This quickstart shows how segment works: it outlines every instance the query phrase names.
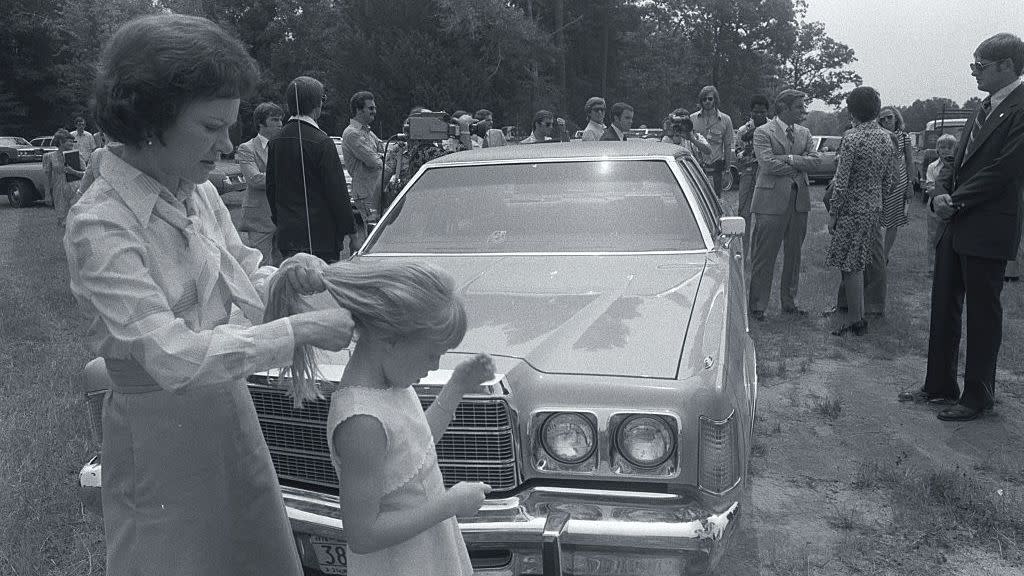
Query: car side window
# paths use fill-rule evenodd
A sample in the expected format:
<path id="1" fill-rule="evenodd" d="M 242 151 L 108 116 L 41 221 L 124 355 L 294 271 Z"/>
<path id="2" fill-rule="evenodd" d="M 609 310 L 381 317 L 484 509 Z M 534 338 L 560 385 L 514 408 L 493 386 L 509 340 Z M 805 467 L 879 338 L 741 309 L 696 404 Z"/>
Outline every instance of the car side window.
<path id="1" fill-rule="evenodd" d="M 713 193 L 709 180 L 702 170 L 698 167 L 692 157 L 677 157 L 677 163 L 696 185 L 694 192 L 697 199 L 698 207 L 714 237 L 721 233 L 719 220 L 722 215 L 722 210 L 717 198 Z"/>

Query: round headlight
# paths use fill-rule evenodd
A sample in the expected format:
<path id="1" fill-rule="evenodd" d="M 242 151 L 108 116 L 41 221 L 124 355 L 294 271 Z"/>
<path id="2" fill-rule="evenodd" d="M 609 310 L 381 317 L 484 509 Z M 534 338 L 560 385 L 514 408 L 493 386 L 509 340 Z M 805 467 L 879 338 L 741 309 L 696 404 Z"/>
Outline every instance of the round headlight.
<path id="1" fill-rule="evenodd" d="M 592 455 L 596 447 L 596 432 L 591 422 L 582 415 L 574 413 L 560 413 L 551 416 L 546 420 L 541 430 L 541 438 L 544 450 L 556 460 L 565 464 L 577 464 L 586 460 Z"/>
<path id="2" fill-rule="evenodd" d="M 666 422 L 661 418 L 655 416 L 635 415 L 627 418 L 618 428 L 616 435 L 616 444 L 619 451 L 629 462 L 639 467 L 648 468 L 654 467 L 663 463 L 671 456 L 675 449 L 675 434 Z"/>

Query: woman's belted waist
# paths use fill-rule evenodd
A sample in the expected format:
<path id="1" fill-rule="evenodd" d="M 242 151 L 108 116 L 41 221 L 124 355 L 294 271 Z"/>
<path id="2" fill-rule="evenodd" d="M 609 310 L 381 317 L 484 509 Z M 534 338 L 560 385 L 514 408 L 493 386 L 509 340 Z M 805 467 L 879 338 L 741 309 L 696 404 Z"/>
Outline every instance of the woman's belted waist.
<path id="1" fill-rule="evenodd" d="M 129 394 L 139 394 L 164 390 L 149 374 L 141 364 L 131 359 L 117 359 L 105 358 L 105 365 L 111 381 L 111 389 L 115 392 Z"/>

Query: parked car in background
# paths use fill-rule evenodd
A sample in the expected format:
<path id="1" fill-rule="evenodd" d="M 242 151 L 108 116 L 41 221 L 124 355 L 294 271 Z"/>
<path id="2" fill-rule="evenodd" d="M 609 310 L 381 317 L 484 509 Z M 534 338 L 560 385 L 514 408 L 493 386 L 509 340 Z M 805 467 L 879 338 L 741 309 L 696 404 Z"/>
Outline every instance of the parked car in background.
<path id="1" fill-rule="evenodd" d="M 0 165 L 18 162 L 41 162 L 44 149 L 40 146 L 35 146 L 23 138 L 14 136 L 0 136 Z"/>
<path id="2" fill-rule="evenodd" d="M 660 128 L 637 128 L 635 129 L 630 129 L 627 133 L 629 139 L 654 139 L 660 141 L 664 133 L 664 130 Z"/>
<path id="3" fill-rule="evenodd" d="M 330 136 L 335 145 L 338 156 L 342 164 L 345 180 L 349 193 L 351 194 L 352 177 L 345 166 L 345 162 L 342 149 L 342 136 Z"/>
<path id="4" fill-rule="evenodd" d="M 476 516 L 457 519 L 475 569 L 482 574 L 701 574 L 712 572 L 748 507 L 747 470 L 757 393 L 754 347 L 747 331 L 741 251 L 743 219 L 725 216 L 708 180 L 690 154 L 675 145 L 639 142 L 496 147 L 452 154 L 426 163 L 399 195 L 354 258 L 358 261 L 409 259 L 431 263 L 452 274 L 464 299 L 470 326 L 461 344 L 441 358 L 440 367 L 413 386 L 424 409 L 431 404 L 459 361 L 484 351 L 494 358 L 498 378 L 463 399 L 436 449 L 445 484 L 480 480 L 494 487 Z M 345 532 L 338 509 L 338 482 L 327 450 L 325 423 L 329 401 L 314 401 L 297 410 L 273 371 L 251 376 L 249 388 L 278 476 L 302 562 L 309 574 L 345 574 Z M 99 358 L 88 367 L 85 385 L 94 433 L 98 434 L 106 377 Z M 349 351 L 323 355 L 321 389 L 329 397 L 345 368 Z M 83 467 L 80 477 L 84 501 L 94 507 L 102 480 L 101 455 Z"/>
<path id="5" fill-rule="evenodd" d="M 30 142 L 31 145 L 43 148 L 44 154 L 51 151 L 55 151 L 59 148 L 53 144 L 53 136 L 40 136 L 42 137 L 33 138 Z"/>
<path id="6" fill-rule="evenodd" d="M 47 184 L 46 175 L 41 162 L 31 163 L 12 163 L 0 166 L 0 194 L 6 195 L 11 206 L 17 208 L 28 207 L 42 199 Z"/>
<path id="7" fill-rule="evenodd" d="M 813 151 L 817 152 L 823 160 L 816 170 L 808 172 L 808 177 L 811 182 L 827 181 L 834 176 L 837 165 L 837 153 L 843 136 L 826 135 L 821 136 L 812 136 L 812 141 Z"/>

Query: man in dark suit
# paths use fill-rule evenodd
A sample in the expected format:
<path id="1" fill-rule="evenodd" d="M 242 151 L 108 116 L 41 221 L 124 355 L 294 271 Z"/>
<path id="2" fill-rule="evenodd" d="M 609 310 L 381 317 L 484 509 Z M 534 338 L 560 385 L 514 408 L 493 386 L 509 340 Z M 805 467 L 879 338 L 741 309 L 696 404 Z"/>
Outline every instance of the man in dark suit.
<path id="1" fill-rule="evenodd" d="M 309 252 L 329 263 L 338 261 L 345 236 L 355 231 L 350 201 L 342 167 L 334 142 L 317 124 L 326 97 L 322 83 L 310 77 L 299 76 L 289 84 L 285 93 L 285 101 L 291 117 L 276 138 L 270 141 L 268 151 L 266 189 L 273 220 L 277 226 L 276 243 L 284 259 L 298 252 Z"/>
<path id="2" fill-rule="evenodd" d="M 1021 191 L 1024 184 L 1024 92 L 1020 78 L 1024 65 L 1024 42 L 1013 34 L 998 34 L 982 42 L 975 51 L 971 71 L 980 89 L 989 94 L 964 128 L 953 163 L 941 169 L 929 207 L 941 218 L 935 250 L 927 372 L 923 388 L 901 392 L 898 399 L 936 404 L 957 402 L 937 414 L 940 420 L 960 421 L 974 419 L 993 407 L 995 375 L 1002 328 L 1001 292 L 1007 260 L 1015 257 L 1021 237 Z M 964 299 L 967 303 L 967 353 L 963 391 L 958 397 L 957 372 Z"/>
<path id="3" fill-rule="evenodd" d="M 806 94 L 791 89 L 780 92 L 776 100 L 776 118 L 754 129 L 753 148 L 759 165 L 751 205 L 753 228 L 751 239 L 751 277 L 748 306 L 751 319 L 765 321 L 775 264 L 781 247 L 784 257 L 780 293 L 783 313 L 804 316 L 807 312 L 797 306 L 796 299 L 798 289 L 802 244 L 806 235 L 807 221 L 810 205 L 808 171 L 816 168 L 822 161 L 813 150 L 813 143 L 810 131 L 800 124 L 806 117 Z"/>
<path id="4" fill-rule="evenodd" d="M 238 224 L 238 229 L 245 244 L 262 252 L 264 265 L 279 265 L 280 255 L 274 244 L 275 225 L 272 219 L 266 191 L 267 153 L 269 142 L 281 131 L 283 110 L 272 102 L 263 102 L 257 106 L 253 114 L 253 119 L 259 130 L 258 134 L 250 140 L 239 145 L 236 151 L 235 156 L 246 182 L 247 192 L 243 202 L 241 220 Z"/>
<path id="5" fill-rule="evenodd" d="M 611 110 L 611 123 L 605 130 L 600 140 L 603 141 L 625 141 L 627 138 L 627 133 L 630 129 L 633 121 L 634 111 L 632 107 L 625 103 L 620 102 L 613 104 Z"/>

